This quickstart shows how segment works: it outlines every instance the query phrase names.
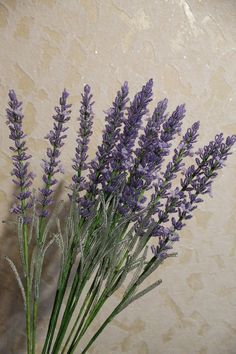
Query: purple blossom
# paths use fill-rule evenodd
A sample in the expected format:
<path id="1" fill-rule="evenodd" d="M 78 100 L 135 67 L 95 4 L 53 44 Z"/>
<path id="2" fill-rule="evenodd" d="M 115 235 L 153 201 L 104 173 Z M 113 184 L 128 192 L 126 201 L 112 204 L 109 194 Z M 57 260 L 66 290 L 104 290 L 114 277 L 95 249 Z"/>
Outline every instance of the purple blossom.
<path id="1" fill-rule="evenodd" d="M 180 171 L 180 169 L 184 166 L 183 159 L 184 158 L 191 155 L 192 154 L 191 150 L 198 137 L 198 131 L 200 126 L 200 122 L 195 122 L 192 126 L 192 127 L 187 130 L 178 146 L 174 151 L 174 154 L 171 162 L 168 163 L 167 166 L 165 173 L 164 172 L 163 177 L 166 182 L 170 182 L 172 180 L 176 177 L 176 173 Z"/>
<path id="2" fill-rule="evenodd" d="M 80 126 L 76 142 L 77 142 L 75 157 L 73 160 L 74 163 L 72 167 L 76 172 L 72 178 L 73 182 L 72 189 L 76 189 L 79 193 L 84 187 L 84 177 L 81 176 L 82 171 L 86 170 L 88 166 L 86 163 L 87 157 L 89 138 L 92 134 L 92 130 L 93 120 L 94 114 L 92 108 L 94 102 L 91 102 L 92 98 L 91 89 L 89 85 L 85 85 L 84 89 L 84 93 L 81 95 L 82 97 L 79 120 Z"/>
<path id="3" fill-rule="evenodd" d="M 159 240 L 157 246 L 153 246 L 152 250 L 155 256 L 162 257 L 164 252 L 165 256 L 167 255 L 167 251 L 172 248 L 173 238 L 171 240 L 170 235 L 180 230 L 185 226 L 184 220 L 191 219 L 193 210 L 197 208 L 197 204 L 204 200 L 198 196 L 211 192 L 211 186 L 214 179 L 217 175 L 217 171 L 222 168 L 227 158 L 231 153 L 230 150 L 236 141 L 236 136 L 234 135 L 229 137 L 228 136 L 224 142 L 223 135 L 217 135 L 214 141 L 211 142 L 200 151 L 200 159 L 197 159 L 197 168 L 193 165 L 188 168 L 185 173 L 185 177 L 181 182 L 182 189 L 176 189 L 173 194 L 169 194 L 166 202 L 164 211 L 160 209 L 158 214 L 159 218 L 156 228 L 153 233 L 153 236 L 159 235 Z M 163 234 L 163 226 L 160 226 L 161 223 L 169 221 L 169 214 L 173 213 L 177 214 L 171 218 L 171 227 L 166 229 L 165 234 Z M 157 233 L 158 227 L 162 232 Z"/>
<path id="4" fill-rule="evenodd" d="M 9 103 L 9 108 L 6 109 L 7 115 L 7 120 L 6 122 L 10 130 L 9 138 L 14 141 L 14 145 L 9 148 L 13 153 L 12 157 L 13 163 L 13 169 L 10 175 L 14 176 L 13 183 L 18 187 L 19 191 L 15 196 L 16 198 L 16 202 L 10 210 L 13 213 L 22 215 L 24 222 L 26 222 L 27 218 L 26 214 L 28 209 L 30 208 L 32 204 L 29 200 L 31 196 L 30 186 L 32 185 L 33 173 L 28 171 L 29 164 L 28 160 L 32 157 L 26 153 L 27 149 L 25 140 L 24 139 L 26 136 L 22 129 L 22 125 L 24 116 L 22 112 L 22 102 L 19 102 L 14 91 L 10 89 L 9 94 L 10 99 Z"/>
<path id="5" fill-rule="evenodd" d="M 64 144 L 63 140 L 68 136 L 64 133 L 68 128 L 63 125 L 69 121 L 71 112 L 69 109 L 71 106 L 71 104 L 67 104 L 68 93 L 65 89 L 60 98 L 59 102 L 60 106 L 55 107 L 56 115 L 53 115 L 54 122 L 53 129 L 49 132 L 45 138 L 48 139 L 51 145 L 47 150 L 47 160 L 43 159 L 42 167 L 44 172 L 42 179 L 44 183 L 44 187 L 40 189 L 39 188 L 41 196 L 38 201 L 39 201 L 40 207 L 39 216 L 43 218 L 49 215 L 48 207 L 52 204 L 53 200 L 52 195 L 53 191 L 52 187 L 58 182 L 55 178 L 55 174 L 62 171 L 62 167 L 60 166 L 60 162 L 59 157 L 61 153 L 60 150 Z"/>
<path id="6" fill-rule="evenodd" d="M 79 192 L 85 190 L 85 196 L 77 195 L 78 206 L 80 214 L 85 218 L 91 218 L 91 213 L 96 211 L 95 205 L 100 206 L 98 195 L 100 191 L 105 194 L 107 207 L 110 193 L 113 206 L 119 205 L 113 221 L 115 228 L 127 213 L 136 233 L 142 237 L 148 231 L 149 238 L 154 236 L 157 241 L 156 246 L 152 246 L 153 254 L 163 260 L 168 256 L 174 242 L 179 241 L 178 233 L 192 216 L 199 203 L 203 201 L 202 196 L 211 193 L 211 186 L 219 171 L 224 166 L 232 147 L 236 141 L 236 135 L 224 139 L 223 134 L 216 135 L 214 139 L 195 154 L 195 163 L 189 166 L 185 166 L 185 158 L 194 156 L 192 150 L 198 136 L 199 122 L 194 123 L 186 132 L 175 149 L 172 157 L 163 171 L 162 167 L 165 159 L 170 153 L 172 141 L 176 135 L 180 133 L 185 111 L 184 105 L 180 105 L 169 117 L 166 113 L 167 99 L 158 103 L 152 116 L 148 118 L 146 126 L 138 139 L 142 124 L 143 117 L 148 113 L 147 107 L 152 98 L 152 91 L 153 81 L 149 80 L 135 96 L 128 109 L 125 117 L 126 105 L 128 101 L 128 82 L 124 82 L 105 118 L 106 123 L 102 141 L 95 158 L 91 163 L 87 163 L 87 156 L 89 140 L 92 133 L 93 114 L 90 87 L 86 84 L 82 97 L 79 122 L 80 126 L 78 134 L 76 151 L 72 166 L 75 171 L 71 188 Z M 32 206 L 30 187 L 32 183 L 32 173 L 28 172 L 30 155 L 26 155 L 25 136 L 22 130 L 22 103 L 17 101 L 14 91 L 9 91 L 10 100 L 7 115 L 11 138 L 15 144 L 10 148 L 13 152 L 13 167 L 14 182 L 20 189 L 16 196 L 16 203 L 12 209 L 13 213 L 22 214 L 26 223 L 28 216 L 25 212 Z M 47 137 L 51 145 L 47 150 L 47 157 L 42 162 L 44 187 L 40 191 L 40 214 L 41 218 L 48 216 L 50 206 L 53 200 L 53 187 L 57 182 L 55 174 L 64 172 L 59 159 L 67 128 L 65 124 L 69 119 L 71 105 L 67 104 L 68 93 L 64 90 L 60 99 L 60 106 L 55 108 L 56 113 L 53 117 L 55 122 Z M 154 189 L 149 203 L 144 204 L 147 200 L 147 189 Z M 82 171 L 90 169 L 87 182 L 82 175 Z M 172 186 L 177 179 L 179 173 L 181 178 L 178 186 Z M 124 229 L 129 228 L 129 222 L 124 222 Z M 118 200 L 112 198 L 115 193 Z M 138 146 L 134 149 L 137 138 Z"/>
<path id="7" fill-rule="evenodd" d="M 122 177 L 125 173 L 128 168 L 129 170 L 133 162 L 132 154 L 135 141 L 138 135 L 139 130 L 142 124 L 142 117 L 148 112 L 147 107 L 148 103 L 152 100 L 152 93 L 153 81 L 151 78 L 143 87 L 141 91 L 135 95 L 134 99 L 130 105 L 128 109 L 128 114 L 127 119 L 124 120 L 124 128 L 123 132 L 119 135 L 119 142 L 116 147 L 113 151 L 110 157 L 110 166 L 109 164 L 110 173 L 108 173 L 103 185 L 104 190 L 109 193 L 116 189 L 120 184 Z"/>
<path id="8" fill-rule="evenodd" d="M 159 177 L 154 181 L 153 186 L 155 190 L 151 197 L 151 200 L 148 206 L 148 212 L 150 217 L 149 222 L 151 221 L 151 217 L 157 213 L 159 218 L 168 220 L 167 213 L 164 213 L 161 208 L 163 205 L 161 201 L 164 198 L 173 197 L 177 190 L 170 192 L 171 185 L 171 181 L 178 175 L 176 175 L 181 169 L 184 165 L 183 161 L 184 157 L 189 156 L 194 143 L 195 143 L 198 135 L 199 123 L 200 122 L 196 122 L 187 130 L 178 146 L 174 151 L 174 154 L 172 158 L 172 161 L 168 163 L 165 171 L 163 174 L 163 178 Z"/>
<path id="9" fill-rule="evenodd" d="M 108 170 L 110 156 L 119 138 L 120 134 L 120 128 L 122 124 L 124 117 L 125 108 L 128 101 L 128 84 L 126 81 L 121 88 L 121 90 L 117 92 L 117 95 L 114 101 L 112 106 L 106 113 L 105 121 L 107 122 L 103 134 L 102 144 L 98 146 L 98 150 L 96 153 L 96 158 L 91 162 L 90 167 L 89 182 L 86 188 L 87 192 L 85 196 L 80 199 L 80 213 L 84 216 L 88 216 L 95 197 L 98 192 L 98 184 L 103 181 L 108 179 L 109 169 Z"/>
<path id="10" fill-rule="evenodd" d="M 96 159 L 92 161 L 91 166 L 91 172 L 89 176 L 91 182 L 90 185 L 90 193 L 96 193 L 95 189 L 98 183 L 102 182 L 108 178 L 107 174 L 108 172 L 109 160 L 111 157 L 112 152 L 116 144 L 120 137 L 120 130 L 122 123 L 124 120 L 124 114 L 128 100 L 128 84 L 126 81 L 122 86 L 120 92 L 119 90 L 111 108 L 107 112 L 105 119 L 107 123 L 104 130 L 103 134 L 102 145 L 98 146 L 98 150 L 96 154 Z"/>
<path id="11" fill-rule="evenodd" d="M 128 182 L 124 189 L 121 201 L 120 211 L 123 215 L 130 210 L 134 212 L 142 208 L 146 198 L 142 196 L 145 191 L 149 189 L 152 182 L 156 177 L 158 172 L 161 168 L 162 163 L 164 159 L 169 153 L 171 145 L 170 141 L 174 138 L 175 134 L 179 133 L 185 112 L 184 105 L 178 106 L 171 116 L 167 120 L 167 115 L 164 115 L 167 105 L 167 99 L 162 100 L 164 101 L 159 102 L 151 118 L 149 119 L 145 129 L 139 140 L 139 147 L 135 151 L 136 156 L 133 167 L 131 168 Z"/>

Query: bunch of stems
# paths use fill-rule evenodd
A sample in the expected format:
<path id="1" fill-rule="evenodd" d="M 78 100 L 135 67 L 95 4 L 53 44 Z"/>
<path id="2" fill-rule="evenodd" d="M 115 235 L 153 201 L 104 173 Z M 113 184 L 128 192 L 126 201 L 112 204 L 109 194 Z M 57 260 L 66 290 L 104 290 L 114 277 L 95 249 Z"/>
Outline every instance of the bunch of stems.
<path id="1" fill-rule="evenodd" d="M 41 354 L 67 354 L 78 353 L 77 349 L 91 325 L 107 301 L 118 289 L 123 288 L 121 299 L 85 346 L 81 353 L 85 354 L 107 325 L 125 308 L 161 284 L 161 280 L 155 280 L 151 285 L 145 285 L 146 281 L 167 258 L 177 256 L 172 250 L 174 243 L 179 239 L 178 232 L 185 226 L 184 222 L 192 217 L 192 212 L 202 200 L 201 196 L 210 192 L 211 185 L 218 172 L 223 166 L 236 140 L 235 136 L 224 138 L 222 134 L 216 135 L 215 139 L 199 151 L 194 164 L 184 171 L 185 157 L 193 156 L 192 148 L 198 136 L 199 122 L 194 123 L 183 136 L 172 157 L 163 170 L 163 161 L 170 152 L 171 142 L 180 130 L 185 111 L 184 105 L 178 106 L 171 115 L 165 114 L 167 99 L 159 102 L 152 116 L 148 118 L 143 135 L 138 135 L 142 124 L 141 119 L 147 112 L 147 105 L 151 101 L 153 81 L 149 80 L 135 97 L 127 109 L 128 82 L 123 85 L 106 116 L 107 123 L 103 135 L 103 141 L 96 154 L 97 158 L 89 164 L 86 164 L 89 138 L 92 133 L 93 115 L 90 88 L 87 84 L 82 95 L 76 153 L 72 166 L 76 173 L 72 178 L 73 184 L 69 187 L 72 192 L 68 204 L 61 203 L 52 211 L 49 206 L 53 203 L 53 193 L 52 186 L 58 182 L 53 175 L 61 171 L 59 156 L 67 128 L 63 126 L 69 119 L 70 107 L 67 103 L 68 93 L 64 90 L 55 111 L 53 128 L 47 136 L 51 146 L 47 151 L 47 160 L 43 160 L 43 175 L 44 187 L 39 190 L 39 196 L 34 192 L 32 196 L 30 190 L 32 176 L 27 171 L 29 165 L 28 160 L 22 128 L 22 103 L 18 101 L 13 90 L 9 94 L 10 100 L 7 112 L 8 124 L 11 132 L 10 137 L 14 142 L 13 151 L 13 174 L 17 179 L 12 181 L 19 187 L 19 192 L 16 196 L 18 205 L 11 209 L 17 215 L 19 248 L 23 272 L 22 277 L 12 260 L 6 258 L 17 279 L 25 306 L 27 354 L 36 354 L 38 314 L 42 273 L 46 251 L 54 244 L 58 246 L 60 253 L 60 268 L 54 301 Z M 149 254 L 150 241 L 156 240 L 156 245 L 151 247 L 152 255 Z M 150 200 L 146 203 L 148 189 L 153 191 Z M 178 188 L 173 188 L 173 181 L 177 181 L 181 176 Z M 82 172 L 90 168 L 87 180 Z M 137 138 L 139 148 L 134 149 Z"/>

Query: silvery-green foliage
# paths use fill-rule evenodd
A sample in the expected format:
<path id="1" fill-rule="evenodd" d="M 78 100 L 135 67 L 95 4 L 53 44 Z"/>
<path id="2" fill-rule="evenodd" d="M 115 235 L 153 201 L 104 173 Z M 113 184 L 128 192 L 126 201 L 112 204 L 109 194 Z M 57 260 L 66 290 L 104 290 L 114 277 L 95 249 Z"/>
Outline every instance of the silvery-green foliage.
<path id="1" fill-rule="evenodd" d="M 194 210 L 202 200 L 203 195 L 211 192 L 211 185 L 230 154 L 236 139 L 235 135 L 224 138 L 223 134 L 217 134 L 215 138 L 197 152 L 192 151 L 198 138 L 199 122 L 195 122 L 181 137 L 170 156 L 174 139 L 181 134 L 182 123 L 186 113 L 184 104 L 178 106 L 170 115 L 166 112 L 168 99 L 158 102 L 152 114 L 148 114 L 148 106 L 153 96 L 153 82 L 151 78 L 131 100 L 127 97 L 129 92 L 127 81 L 122 85 L 111 106 L 106 112 L 102 141 L 96 153 L 96 158 L 88 162 L 89 141 L 92 131 L 94 115 L 91 89 L 89 85 L 84 86 L 81 102 L 75 151 L 72 166 L 73 170 L 72 183 L 69 187 L 69 203 L 60 202 L 52 209 L 55 199 L 55 186 L 58 182 L 56 175 L 64 172 L 60 162 L 61 151 L 66 137 L 67 125 L 70 119 L 71 107 L 68 103 L 69 93 L 64 90 L 55 109 L 52 128 L 46 136 L 49 145 L 41 165 L 43 169 L 42 185 L 36 192 L 32 187 L 34 177 L 30 163 L 31 155 L 27 153 L 26 136 L 23 129 L 23 106 L 13 90 L 9 90 L 9 101 L 7 111 L 7 123 L 10 133 L 13 167 L 12 171 L 13 181 L 16 187 L 15 202 L 10 211 L 17 216 L 17 229 L 20 257 L 22 268 L 22 276 L 11 259 L 6 259 L 15 275 L 25 303 L 27 342 L 28 354 L 35 354 L 37 318 L 43 265 L 47 253 L 50 248 L 56 246 L 60 257 L 56 292 L 42 354 L 59 354 L 74 353 L 78 344 L 92 322 L 109 297 L 119 290 L 122 299 L 97 331 L 83 351 L 84 354 L 96 338 L 110 321 L 130 304 L 143 296 L 161 284 L 160 279 L 147 286 L 145 282 L 167 258 L 177 256 L 171 250 L 179 237 L 178 233 L 185 225 L 186 220 L 191 218 Z M 191 164 L 187 167 L 186 157 L 194 158 Z M 167 156 L 171 157 L 164 167 L 164 163 Z M 66 304 L 62 313 L 63 300 Z M 72 321 L 72 330 L 68 332 Z"/>
<path id="2" fill-rule="evenodd" d="M 18 284 L 21 292 L 24 304 L 24 307 L 26 307 L 26 299 L 25 292 L 20 276 L 16 267 L 14 263 L 9 257 L 5 256 L 5 258 L 9 265 L 16 278 Z"/>

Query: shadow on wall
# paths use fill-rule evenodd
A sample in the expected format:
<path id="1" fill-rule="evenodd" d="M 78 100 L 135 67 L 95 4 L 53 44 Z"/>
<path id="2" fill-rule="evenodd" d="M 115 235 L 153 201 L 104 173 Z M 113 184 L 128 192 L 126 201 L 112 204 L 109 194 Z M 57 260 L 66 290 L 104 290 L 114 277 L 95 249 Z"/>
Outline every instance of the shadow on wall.
<path id="1" fill-rule="evenodd" d="M 11 214 L 4 222 L 3 231 L 0 236 L 0 324 L 0 354 L 21 354 L 26 352 L 25 319 L 22 296 L 15 277 L 9 265 L 5 259 L 5 256 L 9 257 L 14 263 L 22 279 L 22 268 L 20 258 L 16 225 L 10 222 L 14 219 Z M 53 302 L 57 283 L 60 255 L 57 247 L 54 243 L 48 250 L 44 260 L 42 280 L 41 281 L 39 314 L 38 323 L 38 341 L 45 336 L 49 317 Z M 63 187 L 61 182 L 58 186 L 55 192 L 55 206 L 59 202 Z M 61 220 L 63 220 L 63 213 L 65 214 L 68 209 L 66 203 L 61 214 Z M 57 230 L 52 228 L 51 235 Z M 8 204 L 8 209 L 12 206 Z M 33 239 L 31 243 L 33 249 Z"/>

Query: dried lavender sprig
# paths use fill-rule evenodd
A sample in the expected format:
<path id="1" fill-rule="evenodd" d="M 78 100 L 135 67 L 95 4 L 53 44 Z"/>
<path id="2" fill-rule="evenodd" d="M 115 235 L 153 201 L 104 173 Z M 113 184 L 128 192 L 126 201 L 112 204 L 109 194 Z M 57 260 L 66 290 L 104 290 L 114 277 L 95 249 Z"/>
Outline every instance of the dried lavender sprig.
<path id="1" fill-rule="evenodd" d="M 88 168 L 88 164 L 86 162 L 88 156 L 87 154 L 88 148 L 89 138 L 92 134 L 92 128 L 94 115 L 92 107 L 95 102 L 91 102 L 93 95 L 90 93 L 91 89 L 89 85 L 84 85 L 84 93 L 80 95 L 82 96 L 80 112 L 80 116 L 78 119 L 80 124 L 80 128 L 78 133 L 77 142 L 75 157 L 73 160 L 74 163 L 72 167 L 76 172 L 72 178 L 73 183 L 72 185 L 72 189 L 78 191 L 78 192 L 84 189 L 84 177 L 81 176 L 82 171 L 86 170 Z"/>
<path id="2" fill-rule="evenodd" d="M 193 144 L 197 141 L 199 126 L 200 128 L 200 122 L 198 121 L 192 125 L 192 127 L 187 130 L 178 146 L 174 151 L 174 155 L 172 159 L 167 165 L 166 169 L 163 175 L 163 177 L 166 182 L 169 182 L 175 178 L 176 178 L 176 173 L 180 171 L 180 170 L 185 164 L 182 162 L 185 157 L 189 156 L 193 156 L 192 150 Z"/>
<path id="3" fill-rule="evenodd" d="M 163 178 L 158 178 L 158 181 L 154 185 L 155 189 L 155 193 L 152 194 L 151 200 L 150 207 L 154 212 L 158 210 L 158 201 L 162 198 L 168 196 L 168 192 L 171 193 L 170 189 L 171 187 L 171 181 L 176 177 L 176 173 L 183 169 L 183 158 L 187 156 L 192 156 L 191 150 L 193 145 L 196 141 L 200 124 L 199 122 L 195 122 L 192 127 L 188 129 L 183 138 L 178 146 L 174 151 L 174 155 L 171 162 L 168 163 L 165 171 L 163 174 Z M 208 145 L 204 147 L 205 154 L 201 156 L 201 162 L 199 159 L 199 170 L 195 170 L 193 177 L 196 175 L 207 162 L 208 158 L 212 155 L 213 156 L 218 151 L 219 145 L 222 142 L 223 134 L 220 139 L 216 136 L 214 141 L 211 141 Z"/>
<path id="4" fill-rule="evenodd" d="M 107 173 L 106 179 L 103 183 L 103 189 L 109 193 L 116 189 L 120 184 L 121 178 L 125 171 L 129 169 L 132 164 L 132 158 L 133 148 L 136 139 L 138 135 L 139 130 L 142 124 L 142 117 L 148 112 L 147 107 L 148 103 L 152 100 L 152 93 L 153 81 L 151 78 L 143 87 L 141 91 L 135 95 L 134 99 L 128 109 L 128 116 L 124 123 L 124 129 L 120 137 L 120 141 L 110 157 L 110 169 Z"/>
<path id="5" fill-rule="evenodd" d="M 124 129 L 121 135 L 119 133 L 119 142 L 116 147 L 109 156 L 109 166 L 103 170 L 103 173 L 100 179 L 104 190 L 108 193 L 110 193 L 117 189 L 123 179 L 125 171 L 128 170 L 132 163 L 132 150 L 140 128 L 142 124 L 141 118 L 148 112 L 147 107 L 148 103 L 152 100 L 152 91 L 153 81 L 151 78 L 142 88 L 142 90 L 136 94 L 133 101 L 128 109 L 128 116 L 126 120 L 124 120 Z M 86 197 L 81 199 L 81 211 L 83 216 L 86 217 L 90 214 L 92 202 L 89 198 Z"/>
<path id="6" fill-rule="evenodd" d="M 116 144 L 119 139 L 120 133 L 120 128 L 122 124 L 124 117 L 125 108 L 128 101 L 128 84 L 129 83 L 125 82 L 117 93 L 115 100 L 111 108 L 107 112 L 105 119 L 107 123 L 105 126 L 105 129 L 103 133 L 102 144 L 98 148 L 96 155 L 96 159 L 93 160 L 90 165 L 89 181 L 86 187 L 87 192 L 86 195 L 79 200 L 79 206 L 81 215 L 85 217 L 90 214 L 94 199 L 98 192 L 98 184 L 106 179 L 109 165 L 109 161 L 112 151 Z"/>
<path id="7" fill-rule="evenodd" d="M 185 105 L 178 106 L 169 118 L 165 121 L 164 113 L 167 107 L 167 99 L 159 102 L 152 116 L 149 120 L 145 129 L 139 140 L 139 148 L 137 148 L 135 152 L 136 158 L 133 167 L 131 168 L 128 183 L 125 185 L 121 201 L 120 211 L 123 215 L 130 211 L 130 210 L 134 212 L 143 208 L 143 203 L 147 200 L 143 193 L 149 189 L 152 182 L 157 176 L 157 173 L 160 169 L 165 157 L 169 154 L 171 144 L 170 142 L 181 129 L 182 121 L 185 115 Z M 163 124 L 163 128 L 161 129 L 162 124 Z"/>
<path id="8" fill-rule="evenodd" d="M 59 102 L 60 106 L 55 107 L 56 115 L 52 115 L 55 122 L 52 129 L 45 138 L 49 140 L 51 147 L 47 149 L 47 155 L 48 159 L 43 159 L 43 163 L 42 166 L 44 173 L 42 178 L 44 183 L 44 187 L 40 189 L 41 198 L 39 198 L 40 208 L 39 212 L 39 216 L 42 218 L 47 217 L 49 213 L 48 206 L 52 204 L 53 199 L 52 198 L 53 189 L 51 188 L 58 182 L 54 177 L 55 174 L 59 172 L 63 173 L 63 169 L 59 164 L 60 162 L 59 157 L 61 153 L 60 148 L 64 145 L 63 141 L 67 135 L 63 133 L 69 128 L 64 126 L 64 124 L 69 121 L 71 112 L 69 109 L 71 106 L 71 104 L 67 104 L 67 100 L 69 93 L 64 89 L 60 98 Z"/>
<path id="9" fill-rule="evenodd" d="M 18 101 L 14 90 L 9 90 L 9 96 L 10 100 L 8 104 L 10 108 L 6 108 L 7 116 L 7 120 L 6 122 L 10 130 L 9 138 L 14 141 L 14 146 L 10 146 L 10 150 L 14 152 L 12 158 L 14 167 L 11 173 L 12 176 L 15 176 L 12 181 L 18 187 L 20 191 L 15 195 L 17 201 L 14 206 L 10 209 L 11 213 L 20 214 L 23 218 L 24 223 L 28 223 L 29 219 L 26 214 L 28 209 L 33 205 L 29 200 L 31 196 L 30 186 L 32 185 L 33 173 L 28 171 L 29 164 L 28 160 L 32 157 L 26 153 L 27 149 L 25 140 L 24 139 L 26 136 L 22 129 L 22 125 L 24 116 L 22 112 L 22 102 Z"/>
<path id="10" fill-rule="evenodd" d="M 128 102 L 128 95 L 129 91 L 127 82 L 125 82 L 117 93 L 115 100 L 110 108 L 106 113 L 105 121 L 107 122 L 103 134 L 102 145 L 98 146 L 98 150 L 96 154 L 96 159 L 91 162 L 91 172 L 89 176 L 90 180 L 90 185 L 89 192 L 97 194 L 96 188 L 98 183 L 104 181 L 107 177 L 107 168 L 109 165 L 109 159 L 111 155 L 113 149 L 118 141 L 120 137 L 120 128 L 124 120 L 124 114 L 127 102 Z"/>
<path id="11" fill-rule="evenodd" d="M 151 205 L 152 215 L 158 213 L 159 220 L 164 221 L 168 221 L 168 212 L 163 212 L 160 208 L 162 205 L 159 200 L 162 198 L 167 198 L 166 207 L 170 212 L 172 208 L 172 204 L 171 200 L 173 200 L 178 196 L 182 198 L 184 197 L 184 192 L 193 190 L 192 184 L 201 177 L 204 173 L 204 169 L 208 167 L 211 162 L 211 160 L 218 156 L 221 146 L 223 142 L 223 134 L 216 136 L 214 141 L 212 141 L 206 146 L 202 149 L 205 153 L 201 155 L 200 159 L 196 158 L 197 166 L 192 165 L 187 169 L 183 173 L 185 178 L 180 181 L 181 185 L 181 189 L 177 188 L 173 191 L 171 191 L 171 181 L 176 177 L 176 173 L 183 167 L 182 161 L 183 155 L 191 154 L 189 149 L 185 150 L 188 152 L 183 153 L 184 149 L 183 141 L 187 138 L 190 149 L 192 146 L 192 139 L 196 140 L 199 124 L 194 123 L 192 129 L 188 130 L 184 138 L 179 145 L 180 149 L 175 149 L 175 154 L 171 162 L 167 166 L 166 170 L 164 174 L 164 180 L 159 181 L 160 183 L 156 185 L 156 192 L 152 196 L 152 201 Z M 190 137 L 189 141 L 187 137 Z"/>
<path id="12" fill-rule="evenodd" d="M 32 183 L 33 176 L 32 172 L 28 172 L 29 163 L 28 161 L 31 156 L 26 154 L 27 149 L 25 139 L 24 141 L 25 135 L 22 129 L 23 116 L 22 111 L 22 102 L 19 102 L 14 91 L 10 89 L 9 94 L 9 108 L 6 110 L 7 114 L 7 121 L 10 131 L 9 138 L 14 141 L 14 146 L 10 147 L 14 154 L 12 157 L 14 167 L 11 174 L 17 178 L 12 180 L 21 191 L 16 196 L 18 203 L 14 205 L 10 211 L 21 216 L 18 221 L 20 226 L 22 222 L 22 229 L 18 232 L 23 233 L 19 239 L 20 243 L 20 249 L 22 253 L 22 265 L 24 270 L 25 282 L 24 280 L 25 302 L 25 314 L 27 338 L 27 348 L 30 353 L 32 344 L 31 337 L 32 330 L 31 321 L 31 296 L 30 279 L 29 256 L 28 224 L 30 220 L 29 214 L 27 216 L 27 211 L 33 204 L 28 200 L 31 196 L 30 187 Z"/>
<path id="13" fill-rule="evenodd" d="M 171 180 L 175 178 L 177 173 L 183 166 L 182 161 L 184 156 L 192 155 L 191 151 L 192 145 L 195 141 L 198 135 L 199 122 L 196 122 L 187 132 L 180 143 L 172 159 L 172 163 L 168 164 L 164 174 L 165 178 L 158 181 L 155 186 L 155 191 L 147 208 L 146 214 L 140 216 L 135 226 L 136 231 L 142 236 L 143 232 L 149 227 L 150 223 L 154 221 L 153 217 L 157 212 L 159 220 L 157 228 L 159 233 L 166 236 L 164 227 L 159 224 L 168 221 L 168 212 L 173 209 L 171 200 L 177 195 L 183 197 L 185 191 L 188 191 L 192 188 L 190 184 L 202 175 L 204 169 L 208 165 L 208 161 L 210 157 L 218 156 L 218 152 L 224 140 L 223 135 L 224 134 L 216 135 L 214 140 L 212 141 L 202 149 L 200 149 L 201 153 L 200 159 L 196 158 L 197 166 L 191 166 L 184 172 L 185 176 L 185 180 L 181 179 L 181 189 L 178 188 L 171 192 Z M 164 211 L 160 208 L 163 206 L 161 199 L 167 198 L 166 208 Z M 228 137 L 227 144 L 230 144 Z M 232 142 L 234 138 L 232 137 L 230 141 Z"/>
<path id="14" fill-rule="evenodd" d="M 222 169 L 227 158 L 231 153 L 231 149 L 236 141 L 236 135 L 226 137 L 225 143 L 222 140 L 222 136 L 216 136 L 215 140 L 216 144 L 213 156 L 208 160 L 200 170 L 193 165 L 189 167 L 185 173 L 185 178 L 181 181 L 182 189 L 176 188 L 173 195 L 168 197 L 165 207 L 165 211 L 159 214 L 158 224 L 154 230 L 153 236 L 159 236 L 159 241 L 157 246 L 152 248 L 155 255 L 159 257 L 164 257 L 168 251 L 173 248 L 172 243 L 179 240 L 179 238 L 175 231 L 179 231 L 186 225 L 182 222 L 191 218 L 193 210 L 197 208 L 197 204 L 204 201 L 198 196 L 211 193 L 211 186 L 218 173 L 218 170 Z M 178 220 L 174 215 L 171 219 L 172 226 L 170 228 L 166 228 L 160 225 L 160 224 L 169 220 L 169 214 L 178 212 Z M 206 152 L 209 151 L 209 145 L 202 150 Z M 201 156 L 202 160 L 204 160 L 204 152 Z M 198 166 L 200 165 L 200 161 L 198 158 Z"/>
<path id="15" fill-rule="evenodd" d="M 82 336 L 84 332 L 83 333 L 83 329 L 85 332 L 86 328 L 87 322 L 86 320 L 85 329 L 83 327 L 82 331 L 82 335 L 81 333 L 78 339 L 75 343 L 73 341 L 72 347 L 73 345 L 73 350 L 71 351 L 74 351 L 75 347 L 75 346 L 79 340 Z M 163 259 L 167 257 L 167 253 L 166 255 L 163 251 L 165 250 L 163 248 L 161 258 Z M 174 237 L 171 238 L 171 240 L 173 243 L 176 239 L 176 235 L 174 239 Z M 165 245 L 167 249 L 167 247 L 165 244 L 164 247 Z M 90 317 L 91 319 L 91 316 Z"/>

